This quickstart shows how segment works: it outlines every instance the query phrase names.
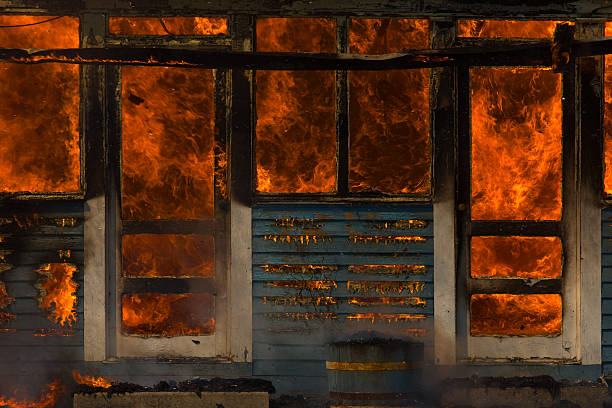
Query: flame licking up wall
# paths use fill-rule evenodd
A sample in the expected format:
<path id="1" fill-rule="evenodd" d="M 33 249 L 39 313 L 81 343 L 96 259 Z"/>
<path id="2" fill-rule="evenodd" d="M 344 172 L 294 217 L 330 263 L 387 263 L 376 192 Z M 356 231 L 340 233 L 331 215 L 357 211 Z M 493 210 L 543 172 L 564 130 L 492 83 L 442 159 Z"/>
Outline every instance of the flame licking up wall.
<path id="1" fill-rule="evenodd" d="M 159 67 L 126 67 L 122 67 L 122 135 L 123 163 L 122 210 L 123 218 L 133 220 L 156 219 L 204 219 L 213 217 L 214 191 L 214 82 L 212 70 Z"/>
<path id="2" fill-rule="evenodd" d="M 380 294 L 401 294 L 405 292 L 411 294 L 422 293 L 425 288 L 426 284 L 425 282 L 411 281 L 347 281 L 347 290 L 352 293 L 360 293 L 367 294 L 372 292 Z"/>
<path id="3" fill-rule="evenodd" d="M 214 335 L 215 323 L 214 315 L 215 311 L 215 296 L 207 293 L 173 294 L 137 293 L 139 294 L 124 294 L 122 298 L 122 312 L 123 332 L 128 335 L 149 336 L 174 336 L 197 335 Z"/>
<path id="4" fill-rule="evenodd" d="M 562 245 L 559 237 L 502 237 L 485 236 L 481 237 L 472 237 L 471 244 L 471 263 L 470 268 L 472 277 L 519 278 L 534 278 L 545 279 L 560 278 L 562 271 Z"/>
<path id="5" fill-rule="evenodd" d="M 214 238 L 209 235 L 150 234 L 136 234 L 134 235 L 123 235 L 122 240 L 122 259 L 123 265 L 122 269 L 124 276 L 129 277 L 213 277 L 215 264 L 214 253 Z"/>
<path id="6" fill-rule="evenodd" d="M 267 281 L 266 284 L 268 286 L 277 287 L 292 288 L 305 290 L 312 291 L 330 291 L 333 289 L 337 288 L 337 283 L 333 281 L 303 280 L 295 281 L 286 280 L 278 281 Z"/>
<path id="7" fill-rule="evenodd" d="M 492 38 L 523 38 L 546 39 L 552 38 L 555 30 L 556 24 L 567 23 L 567 21 L 527 21 L 505 20 L 458 20 L 457 35 L 459 37 Z"/>
<path id="8" fill-rule="evenodd" d="M 11 321 L 16 319 L 15 315 L 11 313 L 3 311 L 5 309 L 11 304 L 15 302 L 15 298 L 8 296 L 4 282 L 0 282 L 0 324 L 6 324 Z"/>
<path id="9" fill-rule="evenodd" d="M 217 17 L 162 17 L 158 18 L 144 17 L 109 17 L 109 33 L 115 35 L 191 35 L 195 36 L 200 35 L 219 35 L 228 33 L 228 23 L 227 18 Z"/>
<path id="10" fill-rule="evenodd" d="M 77 320 L 76 307 L 77 296 L 76 298 L 77 283 L 74 281 L 73 276 L 77 270 L 76 266 L 68 263 L 49 263 L 36 270 L 42 276 L 35 285 L 40 291 L 40 295 L 38 299 L 39 308 L 49 311 L 48 319 L 53 322 L 61 325 L 70 327 Z"/>
<path id="11" fill-rule="evenodd" d="M 347 270 L 351 273 L 359 274 L 386 275 L 423 275 L 427 274 L 427 267 L 424 265 L 350 265 Z"/>
<path id="12" fill-rule="evenodd" d="M 546 68 L 471 68 L 472 105 L 472 220 L 561 220 L 561 181 L 562 127 L 561 76 Z"/>
<path id="13" fill-rule="evenodd" d="M 72 372 L 74 380 L 79 384 L 93 387 L 110 388 L 112 383 L 116 381 L 110 378 L 92 376 L 82 375 L 76 370 L 73 370 Z"/>
<path id="14" fill-rule="evenodd" d="M 267 193 L 307 193 L 332 192 L 336 190 L 336 155 L 337 151 L 335 109 L 335 75 L 333 71 L 264 71 L 256 72 L 256 111 L 257 115 L 255 152 L 256 156 L 256 191 Z M 335 20 L 322 18 L 263 18 L 257 20 L 257 52 L 299 52 L 336 53 Z"/>
<path id="15" fill-rule="evenodd" d="M 561 333 L 562 325 L 562 299 L 560 294 L 513 295 L 507 294 L 477 294 L 471 296 L 471 335 L 506 335 L 510 336 L 523 335 L 527 336 L 544 335 L 556 335 Z"/>
<path id="16" fill-rule="evenodd" d="M 0 106 L 0 159 L 0 192 L 76 192 L 80 190 L 79 102 L 79 65 L 50 63 L 29 65 L 9 63 L 0 63 L 0 98 L 3 102 Z M 48 49 L 53 48 L 79 48 L 79 21 L 77 17 L 65 17 L 38 25 L 14 28 L 4 28 L 0 30 L 0 47 Z M 0 25 L 10 25 L 29 24 L 49 19 L 49 16 L 0 16 Z"/>
<path id="17" fill-rule="evenodd" d="M 7 408 L 52 408 L 56 406 L 60 396 L 64 391 L 64 387 L 58 379 L 46 385 L 48 390 L 42 390 L 41 395 L 38 401 L 19 400 L 15 397 L 8 398 L 0 395 L 0 406 Z"/>
<path id="18" fill-rule="evenodd" d="M 392 194 L 403 193 L 427 193 L 430 189 L 429 86 L 429 69 L 414 69 L 410 70 L 371 71 L 350 72 L 349 80 L 350 90 L 349 110 L 350 124 L 350 173 L 349 180 L 350 190 L 354 192 L 375 191 Z M 429 20 L 407 19 L 350 19 L 349 52 L 356 54 L 381 54 L 399 52 L 405 49 L 429 49 Z"/>
<path id="19" fill-rule="evenodd" d="M 604 119 L 604 127 L 605 131 L 604 146 L 605 167 L 604 180 L 604 192 L 609 195 L 612 194 L 612 55 L 609 54 L 605 56 L 604 81 L 605 106 Z M 607 22 L 605 25 L 605 36 L 612 36 L 612 22 Z"/>

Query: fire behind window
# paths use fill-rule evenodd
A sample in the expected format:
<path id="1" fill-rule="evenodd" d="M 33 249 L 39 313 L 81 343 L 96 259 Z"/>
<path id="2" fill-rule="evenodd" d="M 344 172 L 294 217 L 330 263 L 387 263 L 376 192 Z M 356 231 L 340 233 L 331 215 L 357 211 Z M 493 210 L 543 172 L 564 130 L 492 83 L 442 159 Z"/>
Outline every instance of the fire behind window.
<path id="1" fill-rule="evenodd" d="M 604 125 L 605 132 L 604 145 L 604 162 L 605 166 L 604 181 L 604 191 L 606 195 L 612 195 L 612 55 L 608 54 L 605 57 L 604 81 L 605 85 L 605 102 Z M 605 36 L 612 36 L 612 22 L 607 22 L 605 25 Z"/>
<path id="2" fill-rule="evenodd" d="M 41 193 L 64 192 L 78 192 L 80 188 L 79 102 L 79 65 L 49 63 L 31 65 L 0 63 L 0 101 L 0 138 L 3 142 L 0 146 L 0 193 L 23 192 Z M 23 27 L 0 28 L 0 47 L 49 49 L 54 48 L 79 48 L 79 20 L 75 17 L 64 16 L 41 24 Z M 40 16 L 6 15 L 0 17 L 0 26 L 30 24 L 52 19 L 54 16 Z"/>
<path id="3" fill-rule="evenodd" d="M 323 193 L 336 191 L 337 153 L 335 100 L 335 73 L 331 71 L 257 71 L 256 76 L 256 108 L 257 116 L 255 154 L 256 158 L 256 190 L 265 193 Z M 336 53 L 336 31 L 335 20 L 322 18 L 265 18 L 257 20 L 256 27 L 257 52 L 297 52 Z"/>
<path id="4" fill-rule="evenodd" d="M 566 22 L 562 21 L 528 21 L 506 20 L 458 20 L 458 37 L 489 38 L 519 38 L 548 39 L 552 38 L 555 30 L 556 24 Z"/>
<path id="5" fill-rule="evenodd" d="M 377 191 L 392 194 L 405 193 L 428 193 L 430 188 L 429 88 L 429 69 L 373 71 L 350 72 L 349 81 L 350 164 L 349 187 L 351 192 Z M 424 49 L 429 47 L 429 20 L 403 19 L 350 19 L 349 50 L 355 54 L 379 54 L 399 52 L 405 49 Z"/>
<path id="6" fill-rule="evenodd" d="M 219 17 L 161 17 L 157 18 L 147 17 L 109 17 L 109 33 L 115 35 L 157 35 L 198 36 L 227 34 L 228 30 L 227 18 Z"/>

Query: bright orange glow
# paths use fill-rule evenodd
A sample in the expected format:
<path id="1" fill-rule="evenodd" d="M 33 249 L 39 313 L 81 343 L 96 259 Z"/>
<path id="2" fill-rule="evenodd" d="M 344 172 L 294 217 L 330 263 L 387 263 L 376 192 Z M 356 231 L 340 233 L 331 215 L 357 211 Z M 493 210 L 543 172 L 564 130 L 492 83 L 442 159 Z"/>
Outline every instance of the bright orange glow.
<path id="1" fill-rule="evenodd" d="M 505 294 L 477 294 L 471 296 L 471 335 L 483 335 L 487 336 L 498 335 L 514 336 L 519 335 L 529 336 L 542 335 L 556 335 L 561 333 L 562 327 L 562 299 L 560 294 L 515 295 Z"/>
<path id="2" fill-rule="evenodd" d="M 425 299 L 418 297 L 353 297 L 348 299 L 348 303 L 353 304 L 359 306 L 370 306 L 385 305 L 400 306 L 423 307 L 427 306 L 427 301 Z"/>
<path id="3" fill-rule="evenodd" d="M 402 230 L 409 229 L 419 229 L 427 227 L 427 222 L 420 220 L 411 219 L 409 220 L 403 220 L 391 221 L 375 223 L 374 227 L 380 230 L 391 229 L 398 229 Z"/>
<path id="4" fill-rule="evenodd" d="M 335 75 L 333 71 L 264 71 L 256 72 L 256 106 L 257 116 L 255 149 L 257 170 L 257 191 L 268 193 L 305 193 L 332 192 L 336 190 L 336 155 L 337 151 L 335 107 Z M 322 18 L 263 18 L 257 20 L 257 52 L 297 52 L 336 53 L 335 20 Z"/>
<path id="5" fill-rule="evenodd" d="M 38 281 L 36 285 L 40 291 L 40 295 L 38 298 L 39 308 L 49 311 L 48 319 L 53 322 L 61 325 L 70 327 L 77 320 L 76 307 L 77 298 L 75 293 L 78 285 L 72 277 L 77 271 L 76 266 L 68 263 L 53 263 L 47 264 L 36 270 L 42 276 Z"/>
<path id="6" fill-rule="evenodd" d="M 0 192 L 78 192 L 80 188 L 79 102 L 79 66 L 53 63 L 31 65 L 0 63 L 0 97 L 0 141 Z M 49 49 L 56 48 L 79 48 L 79 19 L 72 17 L 63 17 L 56 20 L 33 26 L 0 29 L 0 47 Z M 53 16 L 6 16 L 0 16 L 0 25 L 28 24 L 48 19 Z"/>
<path id="7" fill-rule="evenodd" d="M 214 189 L 214 83 L 212 70 L 158 67 L 122 67 L 122 104 L 123 120 L 122 213 L 124 219 L 138 220 L 153 219 L 204 219 L 213 217 Z"/>
<path id="8" fill-rule="evenodd" d="M 423 275 L 427 273 L 427 267 L 424 265 L 351 265 L 347 267 L 350 273 L 363 274 L 400 275 L 408 275 L 412 274 L 417 275 Z"/>
<path id="9" fill-rule="evenodd" d="M 604 130 L 605 134 L 604 139 L 604 162 L 605 167 L 604 178 L 604 190 L 606 194 L 612 194 L 612 55 L 609 54 L 605 56 L 604 81 L 604 95 L 605 99 L 604 112 Z M 612 36 L 612 22 L 607 22 L 605 25 L 605 36 Z"/>
<path id="10" fill-rule="evenodd" d="M 561 220 L 562 132 L 561 75 L 545 68 L 471 68 L 472 103 L 472 220 Z"/>
<path id="11" fill-rule="evenodd" d="M 338 267 L 335 265 L 312 265 L 309 264 L 305 265 L 262 265 L 266 273 L 291 274 L 308 274 L 329 273 L 337 271 Z"/>
<path id="12" fill-rule="evenodd" d="M 335 313 L 304 312 L 275 312 L 271 313 L 266 313 L 265 316 L 270 319 L 277 320 L 284 320 L 284 319 L 297 321 L 310 320 L 320 320 L 337 319 L 337 314 Z"/>
<path id="13" fill-rule="evenodd" d="M 135 235 L 123 235 L 122 240 L 122 251 L 123 273 L 126 277 L 213 277 L 215 260 L 214 255 L 214 237 L 207 235 L 152 234 L 137 234 Z"/>
<path id="14" fill-rule="evenodd" d="M 227 18 L 219 17 L 163 17 L 159 18 L 143 17 L 109 17 L 109 33 L 115 35 L 191 35 L 195 36 L 228 34 L 228 23 Z"/>
<path id="15" fill-rule="evenodd" d="M 35 329 L 33 335 L 37 337 L 59 336 L 66 337 L 74 336 L 78 332 L 74 329 L 60 328 L 45 328 L 41 329 Z"/>
<path id="16" fill-rule="evenodd" d="M 267 281 L 266 284 L 273 287 L 280 287 L 302 289 L 312 291 L 329 291 L 338 287 L 335 281 L 302 280 L 291 281 L 289 280 L 280 280 L 278 281 Z"/>
<path id="17" fill-rule="evenodd" d="M 385 321 L 388 323 L 405 321 L 426 319 L 428 317 L 426 315 L 418 314 L 395 314 L 373 313 L 358 313 L 346 316 L 346 319 L 353 320 L 368 320 L 373 323 L 380 320 Z"/>
<path id="18" fill-rule="evenodd" d="M 457 37 L 464 37 L 489 38 L 520 38 L 551 39 L 555 30 L 556 24 L 565 23 L 569 23 L 566 21 L 527 21 L 505 20 L 458 20 L 458 28 Z"/>
<path id="19" fill-rule="evenodd" d="M 394 244 L 412 243 L 419 242 L 426 242 L 427 238 L 422 237 L 418 236 L 393 236 L 389 235 L 385 236 L 379 235 L 367 235 L 351 234 L 348 238 L 349 241 L 353 241 L 353 243 L 369 244 L 374 243 L 378 244 L 381 243 L 385 245 Z"/>
<path id="20" fill-rule="evenodd" d="M 122 322 L 123 332 L 128 335 L 151 336 L 174 336 L 197 335 L 214 335 L 215 323 L 214 315 L 215 311 L 215 299 L 213 295 L 204 293 L 182 294 L 168 294 L 140 293 L 138 294 L 124 294 L 122 300 Z"/>
<path id="21" fill-rule="evenodd" d="M 8 398 L 4 396 L 0 396 L 0 406 L 7 408 L 54 408 L 60 396 L 64 391 L 64 387 L 60 381 L 56 380 L 47 385 L 47 390 L 42 390 L 41 395 L 38 401 L 18 400 L 14 397 Z"/>
<path id="22" fill-rule="evenodd" d="M 488 236 L 484 237 L 472 237 L 471 246 L 471 277 L 485 277 L 534 278 L 547 279 L 560 277 L 562 272 L 562 245 L 559 237 L 509 237 Z"/>
<path id="23" fill-rule="evenodd" d="M 397 294 L 408 293 L 413 294 L 418 293 L 422 293 L 426 285 L 425 282 L 407 281 L 347 281 L 347 290 L 352 293 L 365 294 L 373 292 L 379 294 Z"/>
<path id="24" fill-rule="evenodd" d="M 349 180 L 350 190 L 354 192 L 375 191 L 392 194 L 403 193 L 427 193 L 430 189 L 429 86 L 430 69 L 415 69 L 411 70 L 365 71 L 350 72 L 349 80 L 350 88 L 349 114 L 350 120 L 350 171 Z M 405 19 L 350 19 L 349 52 L 356 54 L 381 54 L 399 52 L 405 49 L 429 49 L 429 20 Z"/>
<path id="25" fill-rule="evenodd" d="M 328 306 L 335 305 L 338 301 L 333 297 L 322 297 L 286 296 L 264 296 L 264 304 L 272 304 L 276 306 Z"/>
<path id="26" fill-rule="evenodd" d="M 79 384 L 85 385 L 93 387 L 110 388 L 114 380 L 109 378 L 81 375 L 77 370 L 73 370 L 72 372 L 74 380 Z"/>
<path id="27" fill-rule="evenodd" d="M 265 235 L 263 240 L 269 240 L 275 242 L 279 241 L 282 243 L 292 243 L 304 245 L 309 245 L 310 241 L 311 241 L 315 244 L 319 242 L 332 242 L 332 237 L 323 235 L 324 236 L 310 235 Z"/>

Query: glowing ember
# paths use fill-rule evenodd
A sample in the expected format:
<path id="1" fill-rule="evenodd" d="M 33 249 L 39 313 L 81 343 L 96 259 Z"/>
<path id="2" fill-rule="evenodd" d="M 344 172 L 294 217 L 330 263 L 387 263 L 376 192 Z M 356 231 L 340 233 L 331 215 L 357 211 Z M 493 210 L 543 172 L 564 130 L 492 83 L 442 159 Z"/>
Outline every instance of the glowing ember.
<path id="1" fill-rule="evenodd" d="M 472 100 L 472 220 L 561 220 L 561 180 L 562 128 L 561 75 L 544 68 L 472 68 L 471 72 Z"/>
<path id="2" fill-rule="evenodd" d="M 403 329 L 403 332 L 408 335 L 410 335 L 416 337 L 422 337 L 426 335 L 427 333 L 426 329 L 409 328 L 407 329 Z"/>
<path id="3" fill-rule="evenodd" d="M 383 222 L 374 224 L 375 229 L 402 229 L 400 230 L 409 229 L 419 229 L 424 228 L 428 225 L 426 221 L 416 220 L 399 220 L 395 221 L 390 221 L 382 223 Z"/>
<path id="4" fill-rule="evenodd" d="M 122 67 L 123 144 L 123 166 L 122 213 L 124 219 L 200 219 L 213 217 L 214 189 L 213 179 L 214 175 L 214 83 L 212 70 L 157 67 Z"/>
<path id="5" fill-rule="evenodd" d="M 286 218 L 280 219 L 274 219 L 274 227 L 279 228 L 286 228 L 305 227 L 316 228 L 320 228 L 323 226 L 317 221 L 319 220 L 311 219 Z"/>
<path id="6" fill-rule="evenodd" d="M 290 274 L 294 273 L 301 274 L 314 274 L 328 272 L 334 272 L 338 270 L 338 267 L 335 265 L 309 265 L 262 265 L 266 273 Z"/>
<path id="7" fill-rule="evenodd" d="M 565 23 L 569 23 L 564 21 L 527 21 L 505 20 L 458 20 L 458 27 L 457 37 L 464 37 L 489 38 L 524 38 L 547 39 L 552 38 L 555 30 L 556 24 Z"/>
<path id="8" fill-rule="evenodd" d="M 360 293 L 367 294 L 371 292 L 379 294 L 389 294 L 387 293 L 401 294 L 408 291 L 411 294 L 424 292 L 423 291 L 425 287 L 425 282 L 413 282 L 391 281 L 347 281 L 347 290 L 352 293 Z"/>
<path id="9" fill-rule="evenodd" d="M 427 267 L 424 265 L 351 265 L 347 267 L 350 273 L 379 275 L 422 275 L 427 274 Z"/>
<path id="10" fill-rule="evenodd" d="M 141 293 L 137 294 L 124 294 L 122 301 L 123 332 L 130 335 L 151 336 L 174 336 L 197 335 L 214 335 L 215 323 L 214 315 L 215 307 L 215 299 L 213 295 L 204 293 L 190 294 L 166 294 Z"/>
<path id="11" fill-rule="evenodd" d="M 226 146 L 217 142 L 214 148 L 215 162 L 215 185 L 217 194 L 223 199 L 227 199 L 227 167 L 228 163 L 227 156 L 227 151 Z"/>
<path id="12" fill-rule="evenodd" d="M 47 385 L 47 391 L 43 390 L 41 392 L 42 394 L 38 400 L 39 401 L 18 400 L 14 397 L 8 398 L 4 396 L 0 396 L 0 406 L 7 408 L 54 408 L 60 396 L 64 391 L 64 387 L 60 381 L 56 380 Z"/>
<path id="13" fill-rule="evenodd" d="M 379 320 L 386 321 L 389 323 L 393 322 L 397 322 L 415 320 L 425 319 L 428 317 L 426 315 L 418 314 L 394 314 L 372 313 L 358 313 L 346 316 L 346 319 L 353 320 L 368 320 L 372 323 Z"/>
<path id="14" fill-rule="evenodd" d="M 38 299 L 39 308 L 49 311 L 48 319 L 63 326 L 71 326 L 77 320 L 76 309 L 76 304 L 77 298 L 75 293 L 77 289 L 77 283 L 74 281 L 73 276 L 77 270 L 76 266 L 68 263 L 50 263 L 43 266 L 35 271 L 42 275 L 35 286 L 40 289 L 40 295 Z"/>
<path id="15" fill-rule="evenodd" d="M 109 17 L 109 33 L 116 35 L 213 35 L 228 34 L 228 29 L 227 18 L 213 17 L 164 17 L 160 18 L 142 17 Z"/>
<path id="16" fill-rule="evenodd" d="M 426 307 L 427 303 L 426 299 L 418 297 L 353 297 L 348 299 L 348 304 L 353 304 L 359 306 L 371 306 L 386 305 L 399 306 L 422 307 Z"/>
<path id="17" fill-rule="evenodd" d="M 109 378 L 81 375 L 77 370 L 73 370 L 72 372 L 74 380 L 79 384 L 85 385 L 93 387 L 110 388 L 112 384 L 115 380 Z"/>
<path id="18" fill-rule="evenodd" d="M 412 243 L 417 242 L 426 242 L 427 238 L 416 236 L 393 236 L 365 235 L 351 234 L 348 238 L 349 241 L 353 241 L 354 244 L 360 243 L 364 244 L 373 243 L 379 244 L 381 242 L 386 245 L 393 244 Z"/>
<path id="19" fill-rule="evenodd" d="M 331 192 L 336 190 L 336 155 L 337 151 L 335 107 L 335 74 L 331 71 L 257 71 L 256 76 L 256 108 L 257 116 L 255 149 L 257 170 L 257 191 L 268 193 L 304 193 Z M 321 18 L 263 18 L 257 20 L 257 51 L 270 52 L 313 52 L 336 53 L 336 29 L 334 20 Z"/>
<path id="20" fill-rule="evenodd" d="M 58 250 L 58 255 L 59 259 L 66 259 L 71 257 L 71 250 Z"/>
<path id="21" fill-rule="evenodd" d="M 505 294 L 479 294 L 471 296 L 471 335 L 526 335 L 530 336 L 539 335 L 556 335 L 561 333 L 562 327 L 562 299 L 560 294 L 515 295 Z"/>
<path id="22" fill-rule="evenodd" d="M 4 86 L 0 87 L 0 138 L 3 142 L 0 146 L 0 192 L 76 192 L 80 190 L 79 102 L 79 66 L 53 63 L 30 65 L 0 63 L 0 78 Z M 79 20 L 73 17 L 63 17 L 40 25 L 15 28 L 3 28 L 0 32 L 0 47 L 13 48 L 79 48 Z M 30 24 L 51 18 L 50 16 L 6 16 L 0 16 L 0 25 Z"/>
<path id="23" fill-rule="evenodd" d="M 349 77 L 350 91 L 349 110 L 350 122 L 350 190 L 355 192 L 376 191 L 387 193 L 427 193 L 430 189 L 429 86 L 430 69 L 413 69 L 409 70 L 371 71 L 351 72 Z M 381 54 L 399 52 L 405 49 L 423 49 L 429 47 L 429 20 L 403 19 L 350 19 L 349 52 L 357 54 Z"/>
<path id="24" fill-rule="evenodd" d="M 150 234 L 138 234 L 136 235 L 123 235 L 122 240 L 122 250 L 123 274 L 128 277 L 211 277 L 214 273 L 214 237 L 207 235 Z"/>
<path id="25" fill-rule="evenodd" d="M 57 336 L 66 337 L 74 336 L 78 332 L 74 329 L 58 328 L 47 328 L 43 329 L 35 329 L 33 335 L 39 337 Z"/>
<path id="26" fill-rule="evenodd" d="M 266 313 L 264 316 L 270 319 L 280 320 L 287 319 L 296 321 L 303 320 L 320 320 L 337 319 L 337 314 L 333 313 L 306 312 L 275 312 L 273 313 Z"/>
<path id="27" fill-rule="evenodd" d="M 338 287 L 336 281 L 317 281 L 313 280 L 303 281 L 293 281 L 285 280 L 283 281 L 267 281 L 266 283 L 268 286 L 277 287 L 294 288 L 312 291 L 329 291 Z"/>
<path id="28" fill-rule="evenodd" d="M 332 242 L 333 238 L 328 236 L 306 235 L 265 235 L 263 240 L 270 240 L 276 243 L 278 240 L 282 243 L 298 243 L 302 245 L 308 245 L 312 239 L 312 241 L 315 244 L 319 242 Z"/>
<path id="29" fill-rule="evenodd" d="M 604 142 L 605 171 L 604 176 L 604 190 L 606 194 L 612 194 L 612 55 L 605 55 L 604 82 L 605 103 L 604 122 L 605 135 Z M 605 36 L 612 36 L 612 22 L 607 22 L 605 26 Z"/>
<path id="30" fill-rule="evenodd" d="M 264 296 L 264 304 L 272 304 L 276 306 L 328 306 L 337 304 L 337 300 L 333 297 L 311 297 L 295 296 L 291 297 L 283 296 Z"/>
<path id="31" fill-rule="evenodd" d="M 471 246 L 471 277 L 490 277 L 529 278 L 560 278 L 562 270 L 562 245 L 559 237 L 472 237 Z"/>

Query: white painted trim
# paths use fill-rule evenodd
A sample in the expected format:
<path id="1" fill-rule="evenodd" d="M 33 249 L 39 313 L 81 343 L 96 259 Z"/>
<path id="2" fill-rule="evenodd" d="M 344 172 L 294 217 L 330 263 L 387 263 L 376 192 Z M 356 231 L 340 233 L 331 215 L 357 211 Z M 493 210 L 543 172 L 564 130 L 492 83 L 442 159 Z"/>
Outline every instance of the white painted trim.
<path id="1" fill-rule="evenodd" d="M 443 192 L 444 198 L 434 203 L 434 318 L 434 348 L 435 364 L 440 365 L 456 365 L 456 274 L 455 237 L 454 188 L 449 188 Z"/>
<path id="2" fill-rule="evenodd" d="M 84 313 L 84 361 L 103 361 L 106 357 L 106 299 L 105 246 L 105 196 L 98 196 L 85 202 L 84 219 Z"/>

